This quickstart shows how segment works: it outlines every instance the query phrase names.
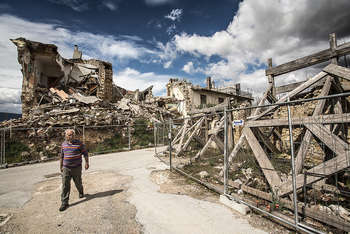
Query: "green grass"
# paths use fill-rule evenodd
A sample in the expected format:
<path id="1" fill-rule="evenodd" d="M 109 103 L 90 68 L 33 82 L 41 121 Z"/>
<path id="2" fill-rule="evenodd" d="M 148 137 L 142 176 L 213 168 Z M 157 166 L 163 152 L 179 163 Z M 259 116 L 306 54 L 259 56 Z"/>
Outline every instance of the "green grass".
<path id="1" fill-rule="evenodd" d="M 6 150 L 5 154 L 7 163 L 17 163 L 22 161 L 21 154 L 21 153 L 26 151 L 29 152 L 29 147 L 21 142 L 11 141 L 5 143 Z"/>

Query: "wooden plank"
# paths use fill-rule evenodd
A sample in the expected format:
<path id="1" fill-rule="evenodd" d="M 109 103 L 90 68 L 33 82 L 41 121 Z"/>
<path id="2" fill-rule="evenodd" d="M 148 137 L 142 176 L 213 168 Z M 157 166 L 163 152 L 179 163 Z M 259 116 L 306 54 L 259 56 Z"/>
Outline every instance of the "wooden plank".
<path id="1" fill-rule="evenodd" d="M 208 133 L 210 135 L 216 135 L 220 132 L 224 130 L 223 128 L 224 126 L 224 117 L 222 117 L 219 122 L 219 125 L 213 129 L 209 130 Z"/>
<path id="2" fill-rule="evenodd" d="M 311 132 L 307 129 L 303 139 L 299 148 L 299 150 L 295 160 L 295 168 L 296 174 L 300 173 L 303 166 L 304 159 L 306 155 L 309 148 L 309 144 L 311 143 L 312 136 Z M 332 81 L 333 80 L 331 77 L 327 77 L 325 84 L 319 96 L 320 97 L 328 95 L 331 87 Z M 319 116 L 323 111 L 326 101 L 325 99 L 321 99 L 323 100 L 318 100 L 318 102 L 313 113 L 313 116 Z"/>
<path id="3" fill-rule="evenodd" d="M 213 140 L 216 144 L 221 152 L 224 152 L 224 144 L 218 136 L 216 135 L 212 135 L 214 136 L 213 139 Z"/>
<path id="4" fill-rule="evenodd" d="M 304 207 L 303 203 L 298 202 L 298 212 L 301 214 L 305 214 L 303 213 L 304 211 L 306 216 L 322 222 L 329 225 L 345 231 L 350 232 L 350 223 L 345 221 L 338 217 L 329 215 L 321 211 L 313 209 L 308 207 Z M 273 201 L 272 194 L 270 193 L 264 192 L 254 188 L 244 185 L 240 187 L 237 185 L 233 187 L 240 189 L 238 188 L 240 188 L 245 192 L 268 201 Z M 294 210 L 294 204 L 290 201 L 286 199 L 280 199 L 280 203 L 287 208 L 291 210 Z"/>
<path id="5" fill-rule="evenodd" d="M 251 130 L 253 131 L 253 132 L 258 138 L 271 152 L 276 153 L 281 153 L 276 147 L 275 145 L 271 143 L 269 139 L 267 139 L 267 137 L 257 128 Z"/>
<path id="6" fill-rule="evenodd" d="M 349 151 L 344 151 L 343 153 L 336 157 L 320 164 L 306 171 L 309 173 L 314 173 L 321 174 L 325 176 L 329 176 L 341 171 L 349 167 L 350 167 L 350 162 Z M 285 195 L 293 192 L 292 183 L 291 179 L 288 179 L 287 181 L 282 184 L 281 185 L 279 190 L 280 192 L 280 196 L 284 196 Z M 304 176 L 303 174 L 299 174 L 296 178 L 296 185 L 297 189 L 303 187 L 304 183 Z M 316 182 L 324 178 L 320 177 L 316 177 L 308 175 L 307 178 L 306 184 L 308 185 Z"/>
<path id="7" fill-rule="evenodd" d="M 310 116 L 302 118 L 292 118 L 292 125 L 302 125 L 305 123 L 329 124 L 334 124 L 349 123 L 350 121 L 350 113 L 345 113 L 341 114 L 335 114 L 316 116 Z M 288 119 L 271 119 L 267 120 L 263 120 L 247 121 L 245 124 L 246 127 L 274 127 L 281 126 L 283 127 L 288 126 Z"/>
<path id="8" fill-rule="evenodd" d="M 293 90 L 305 82 L 306 81 L 304 81 L 300 82 L 292 83 L 290 84 L 277 87 L 276 88 L 276 93 L 277 95 L 280 94 L 292 91 Z"/>
<path id="9" fill-rule="evenodd" d="M 187 140 L 184 145 L 176 155 L 176 156 L 180 154 L 182 151 L 186 150 L 190 142 L 194 136 L 195 134 L 199 134 L 197 133 L 202 124 L 204 120 L 204 118 L 201 118 L 198 122 L 197 126 L 195 128 Z"/>
<path id="10" fill-rule="evenodd" d="M 201 156 L 205 153 L 213 141 L 214 135 L 211 135 L 209 139 L 204 146 L 196 155 L 194 159 L 197 160 L 199 160 Z"/>
<path id="11" fill-rule="evenodd" d="M 184 124 L 183 132 L 182 132 L 179 143 L 177 150 L 179 152 L 180 152 L 183 145 L 183 141 L 185 137 L 188 123 L 189 121 L 189 119 L 185 119 Z"/>
<path id="12" fill-rule="evenodd" d="M 347 80 L 350 81 L 350 69 L 348 68 L 343 67 L 338 65 L 332 64 L 330 64 L 324 68 L 323 71 L 330 74 Z"/>
<path id="13" fill-rule="evenodd" d="M 184 124 L 180 129 L 177 134 L 174 138 L 171 144 L 174 145 L 178 142 L 180 138 L 179 137 L 181 134 L 183 130 L 184 126 Z"/>
<path id="14" fill-rule="evenodd" d="M 281 181 L 281 180 L 274 168 L 260 144 L 254 135 L 251 129 L 247 127 L 246 126 L 243 130 L 243 134 L 244 134 L 251 148 L 252 149 L 256 159 L 260 166 L 263 172 L 273 191 L 275 191 L 276 187 L 280 185 Z"/>
<path id="15" fill-rule="evenodd" d="M 342 56 L 350 53 L 350 42 L 348 42 L 336 47 L 335 51 L 333 52 L 329 49 L 323 50 L 314 54 L 300 58 L 272 68 L 267 69 L 265 73 L 267 75 L 265 76 L 272 75 L 276 76 L 280 75 L 300 69 L 313 65 L 330 60 L 332 58 Z"/>
<path id="16" fill-rule="evenodd" d="M 273 87 L 272 83 L 271 85 L 270 83 L 269 86 L 265 92 L 262 98 L 259 102 L 258 107 L 257 107 L 252 115 L 253 116 L 258 115 L 261 109 L 259 106 L 263 105 L 266 100 L 268 94 L 271 90 Z"/>
<path id="17" fill-rule="evenodd" d="M 227 105 L 227 103 L 223 103 L 216 105 L 217 106 L 207 108 L 199 109 L 195 109 L 188 112 L 189 115 L 204 113 L 207 113 L 219 111 L 223 111 L 224 109 Z"/>
<path id="18" fill-rule="evenodd" d="M 277 103 L 282 103 L 284 102 L 289 98 L 287 97 L 291 98 L 309 87 L 323 78 L 328 74 L 324 72 L 322 72 L 318 73 L 318 74 L 306 81 L 295 89 L 279 99 Z M 248 118 L 251 119 L 256 120 L 268 113 L 278 108 L 279 106 L 275 105 L 277 106 L 274 106 L 268 107 L 268 109 L 260 114 L 256 116 L 250 117 Z"/>
<path id="19" fill-rule="evenodd" d="M 330 149 L 338 155 L 341 155 L 345 153 L 349 148 L 349 144 L 345 142 L 337 136 L 333 134 L 332 133 L 331 131 L 324 126 L 320 124 L 310 124 L 306 123 L 308 124 L 304 124 L 310 131 Z"/>

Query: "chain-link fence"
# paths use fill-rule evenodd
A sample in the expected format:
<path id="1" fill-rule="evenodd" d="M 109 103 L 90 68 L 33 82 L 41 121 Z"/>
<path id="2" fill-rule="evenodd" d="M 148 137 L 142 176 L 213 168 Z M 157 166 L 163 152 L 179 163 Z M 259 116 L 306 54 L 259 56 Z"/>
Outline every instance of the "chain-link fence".
<path id="1" fill-rule="evenodd" d="M 283 99 L 274 104 L 240 108 L 227 108 L 223 111 L 167 121 L 169 144 L 165 151 L 157 154 L 160 158 L 170 164 L 170 168 L 232 199 L 249 206 L 254 210 L 278 220 L 299 231 L 313 233 L 350 231 L 350 178 L 349 137 L 347 125 L 350 119 L 344 99 L 350 94 L 345 93 L 327 96 L 312 96 L 299 100 Z"/>
<path id="2" fill-rule="evenodd" d="M 57 159 L 60 154 L 60 147 L 64 139 L 64 131 L 67 129 L 75 129 L 75 137 L 84 143 L 90 155 L 102 154 L 122 151 L 139 149 L 149 147 L 153 147 L 155 142 L 155 132 L 153 124 L 146 120 L 138 119 L 131 124 L 121 125 L 87 126 L 83 125 L 77 126 L 53 127 L 52 126 L 37 128 L 4 128 L 0 129 L 0 166 L 7 167 Z M 163 143 L 164 139 L 160 139 L 159 144 Z"/>

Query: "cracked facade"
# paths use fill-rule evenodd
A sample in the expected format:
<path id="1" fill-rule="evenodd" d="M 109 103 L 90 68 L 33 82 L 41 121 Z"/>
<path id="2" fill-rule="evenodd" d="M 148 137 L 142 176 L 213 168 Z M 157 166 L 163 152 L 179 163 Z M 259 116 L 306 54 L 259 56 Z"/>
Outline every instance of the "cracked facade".
<path id="1" fill-rule="evenodd" d="M 206 87 L 202 87 L 196 86 L 189 82 L 185 80 L 174 79 L 170 79 L 168 84 L 166 85 L 167 91 L 167 96 L 173 97 L 179 101 L 178 110 L 183 116 L 187 116 L 191 111 L 202 108 L 215 106 L 222 103 L 228 103 L 228 99 L 234 105 L 243 103 L 247 103 L 251 104 L 253 99 L 251 94 L 240 89 L 240 83 L 233 86 L 220 88 L 215 88 L 214 82 L 212 81 L 210 77 L 206 77 Z"/>
<path id="2" fill-rule="evenodd" d="M 91 103 L 99 99 L 108 102 L 116 102 L 122 95 L 120 90 L 116 91 L 119 87 L 113 86 L 113 72 L 111 63 L 95 59 L 83 60 L 82 55 L 76 45 L 72 59 L 65 59 L 57 52 L 57 46 L 28 40 L 24 38 L 10 39 L 17 46 L 18 52 L 18 61 L 22 67 L 21 71 L 23 75 L 22 92 L 21 98 L 22 102 L 22 115 L 25 119 L 31 109 L 42 104 L 63 101 L 70 98 L 74 98 L 80 101 L 84 100 Z"/>

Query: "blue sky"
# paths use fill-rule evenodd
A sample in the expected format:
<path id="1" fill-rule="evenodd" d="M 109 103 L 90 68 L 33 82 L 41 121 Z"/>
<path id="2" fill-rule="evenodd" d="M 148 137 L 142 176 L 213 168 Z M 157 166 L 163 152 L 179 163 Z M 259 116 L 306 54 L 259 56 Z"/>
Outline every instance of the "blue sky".
<path id="1" fill-rule="evenodd" d="M 251 90 L 256 97 L 262 94 L 266 87 L 267 80 L 264 74 L 267 59 L 273 57 L 274 66 L 328 47 L 328 33 L 337 32 L 338 43 L 349 41 L 350 31 L 350 1 L 346 0 L 329 1 L 325 0 L 266 0 L 262 1 L 252 0 L 223 0 L 219 1 L 205 0 L 197 1 L 189 0 L 55 0 L 9 1 L 1 0 L 0 8 L 0 111 L 20 113 L 20 98 L 22 78 L 17 58 L 16 47 L 8 40 L 11 38 L 24 37 L 30 40 L 56 44 L 61 55 L 66 58 L 71 58 L 75 43 L 83 52 L 84 58 L 95 58 L 108 61 L 113 64 L 114 82 L 118 85 L 131 90 L 142 89 L 154 84 L 154 94 L 165 95 L 165 85 L 171 77 L 184 78 L 196 84 L 204 85 L 204 78 L 210 75 L 218 86 L 240 83 L 243 88 Z M 278 79 L 277 84 L 303 80 L 315 71 L 311 69 L 286 75 Z"/>

